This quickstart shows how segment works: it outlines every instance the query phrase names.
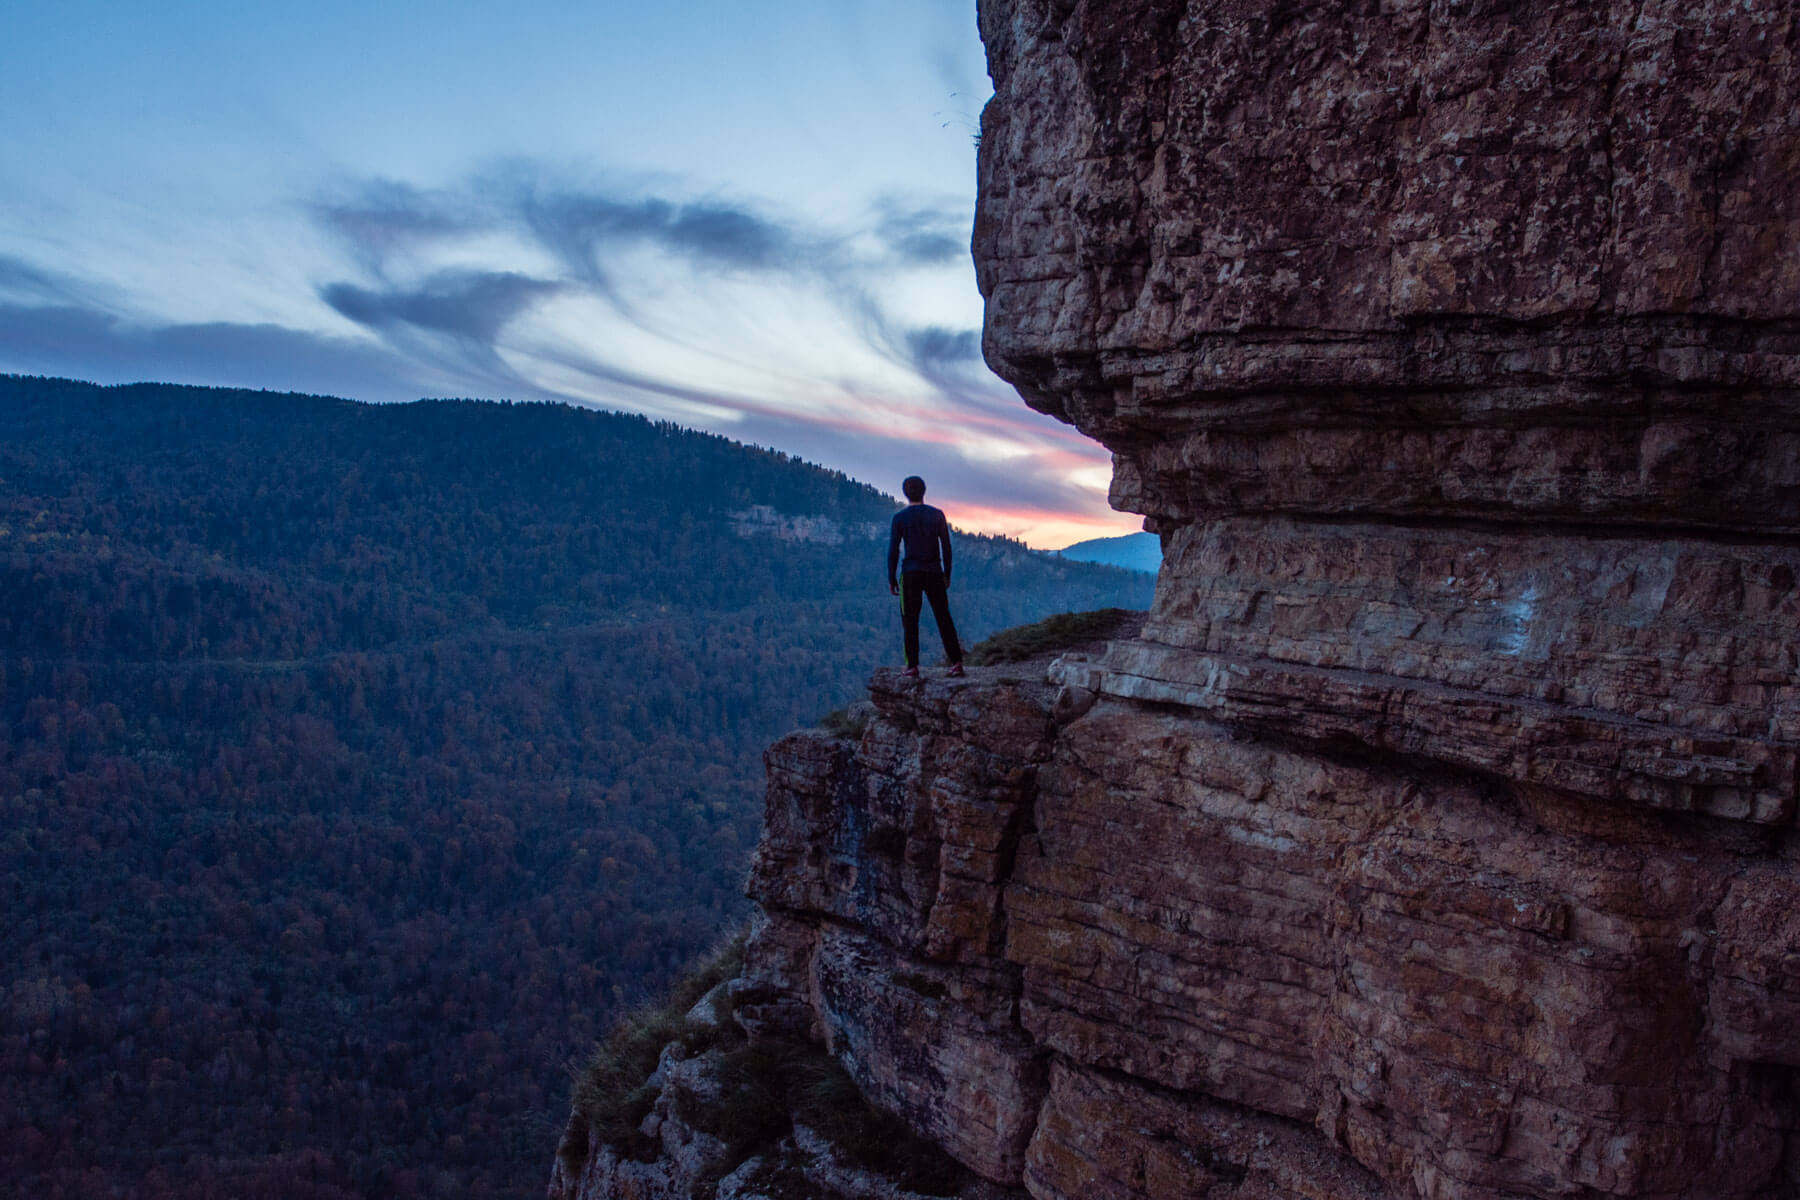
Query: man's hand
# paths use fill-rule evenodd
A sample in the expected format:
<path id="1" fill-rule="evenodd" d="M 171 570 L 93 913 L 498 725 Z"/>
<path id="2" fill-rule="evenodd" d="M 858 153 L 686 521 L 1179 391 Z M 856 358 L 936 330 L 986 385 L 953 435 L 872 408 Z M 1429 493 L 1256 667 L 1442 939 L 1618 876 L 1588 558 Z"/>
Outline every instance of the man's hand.
<path id="1" fill-rule="evenodd" d="M 890 594 L 898 596 L 901 593 L 898 585 L 894 583 L 890 583 Z"/>

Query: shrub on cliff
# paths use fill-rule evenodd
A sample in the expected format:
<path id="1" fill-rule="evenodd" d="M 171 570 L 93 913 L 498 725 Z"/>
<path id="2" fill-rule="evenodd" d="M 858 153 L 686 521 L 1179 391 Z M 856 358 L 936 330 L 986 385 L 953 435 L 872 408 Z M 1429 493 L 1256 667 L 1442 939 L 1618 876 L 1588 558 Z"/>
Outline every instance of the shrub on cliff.
<path id="1" fill-rule="evenodd" d="M 860 739 L 874 715 L 874 705 L 864 701 L 834 710 L 819 719 L 818 724 L 821 729 L 834 736 L 853 740 Z"/>
<path id="2" fill-rule="evenodd" d="M 690 1054 L 703 1049 L 719 1036 L 718 1028 L 693 1019 L 689 1014 L 700 999 L 741 969 L 746 933 L 740 933 L 698 962 L 674 987 L 662 1004 L 634 1009 L 619 1020 L 583 1069 L 576 1073 L 571 1118 L 558 1152 L 571 1174 L 578 1171 L 594 1143 L 620 1145 L 629 1151 L 649 1149 L 638 1145 L 640 1125 L 656 1099 L 657 1089 L 649 1083 L 664 1047 L 679 1041 Z"/>
<path id="3" fill-rule="evenodd" d="M 966 1170 L 939 1147 L 914 1133 L 902 1120 L 867 1103 L 844 1068 L 824 1048 L 804 1041 L 778 1038 L 749 1042 L 727 1011 L 715 1010 L 712 1021 L 690 1016 L 697 1002 L 741 969 L 746 935 L 741 934 L 697 964 L 659 1005 L 639 1009 L 620 1020 L 576 1078 L 572 1115 L 557 1153 L 570 1177 L 576 1176 L 597 1146 L 613 1146 L 626 1156 L 648 1161 L 661 1149 L 639 1129 L 664 1091 L 651 1081 L 666 1047 L 677 1043 L 688 1058 L 710 1052 L 705 1097 L 673 1082 L 666 1091 L 679 1120 L 722 1141 L 727 1149 L 702 1180 L 716 1182 L 754 1156 L 769 1153 L 799 1125 L 823 1137 L 844 1164 L 885 1177 L 914 1193 L 954 1195 L 968 1178 Z M 771 1168 L 792 1169 L 791 1156 L 772 1155 Z"/>
<path id="4" fill-rule="evenodd" d="M 1083 644 L 1131 635 L 1144 614 L 1120 608 L 1104 608 L 1092 611 L 1063 613 L 1037 622 L 1001 631 L 980 642 L 970 650 L 967 657 L 970 664 L 980 666 L 1021 661 L 1074 648 Z"/>
<path id="5" fill-rule="evenodd" d="M 846 1165 L 885 1177 L 908 1191 L 936 1196 L 954 1195 L 967 1180 L 967 1172 L 938 1146 L 914 1133 L 902 1120 L 869 1104 L 840 1063 L 825 1048 L 801 1041 L 769 1040 L 725 1049 L 713 1074 L 720 1094 L 704 1101 L 691 1095 L 677 1096 L 677 1113 L 685 1122 L 724 1141 L 730 1149 L 713 1170 L 719 1178 L 786 1136 L 797 1125 L 821 1135 Z"/>

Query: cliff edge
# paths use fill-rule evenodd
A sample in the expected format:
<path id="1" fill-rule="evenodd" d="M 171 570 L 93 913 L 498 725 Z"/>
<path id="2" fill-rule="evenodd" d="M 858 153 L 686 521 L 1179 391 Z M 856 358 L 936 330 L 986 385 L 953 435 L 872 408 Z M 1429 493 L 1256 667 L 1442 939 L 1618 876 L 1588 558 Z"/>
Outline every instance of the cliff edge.
<path id="1" fill-rule="evenodd" d="M 848 1164 L 804 1113 L 732 1149 L 729 1179 L 677 1168 L 695 1126 L 668 1096 L 685 1071 L 730 1100 L 729 1048 L 671 1046 L 648 1085 L 638 1158 L 581 1136 L 551 1188 L 562 1197 L 809 1196 L 982 1195 L 1064 1200 L 1496 1200 L 1521 1197 L 1768 1198 L 1800 1196 L 1800 850 L 1795 831 L 1800 682 L 1800 29 L 1791 7 L 1770 2 L 1269 4 L 983 0 L 980 16 L 997 92 L 984 117 L 976 246 L 989 362 L 1034 406 L 1070 421 L 1115 451 L 1114 498 L 1165 539 L 1155 603 L 1140 632 L 1089 650 L 920 683 L 878 672 L 857 725 L 790 736 L 769 751 L 768 813 L 749 888 L 759 910 L 741 974 L 712 995 L 743 1044 L 823 1047 L 863 1097 L 955 1161 L 927 1183 Z"/>

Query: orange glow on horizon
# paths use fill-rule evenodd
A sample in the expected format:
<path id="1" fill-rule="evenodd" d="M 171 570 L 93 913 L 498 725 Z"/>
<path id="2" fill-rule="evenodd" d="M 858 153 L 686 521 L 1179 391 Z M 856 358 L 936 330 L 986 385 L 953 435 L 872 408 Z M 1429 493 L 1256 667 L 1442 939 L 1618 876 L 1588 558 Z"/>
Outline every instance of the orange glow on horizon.
<path id="1" fill-rule="evenodd" d="M 1083 513 L 1028 507 L 1015 508 L 962 504 L 947 499 L 942 505 L 953 528 L 959 531 L 1014 537 L 1033 549 L 1056 550 L 1088 539 L 1117 536 L 1142 531 L 1142 518 L 1135 514 L 1115 512 Z"/>

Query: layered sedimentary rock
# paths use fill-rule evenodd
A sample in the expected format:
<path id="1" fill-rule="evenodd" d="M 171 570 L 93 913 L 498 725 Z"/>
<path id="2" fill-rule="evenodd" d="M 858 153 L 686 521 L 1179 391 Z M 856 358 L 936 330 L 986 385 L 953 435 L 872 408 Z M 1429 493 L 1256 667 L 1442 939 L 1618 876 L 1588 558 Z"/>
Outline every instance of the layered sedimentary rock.
<path id="1" fill-rule="evenodd" d="M 1794 532 L 1800 517 L 1794 390 L 1800 381 L 1800 188 L 1795 14 L 1775 0 L 1326 4 L 988 0 L 981 15 L 997 92 L 984 121 L 975 255 L 988 307 L 986 354 L 1033 405 L 1072 421 L 1116 450 L 1115 502 L 1170 527 L 1231 512 L 1572 523 Z"/>
<path id="2" fill-rule="evenodd" d="M 1096 652 L 921 684 L 878 674 L 872 719 L 858 739 L 799 734 L 771 750 L 768 819 L 750 889 L 760 908 L 736 1017 L 753 1036 L 807 1036 L 827 1044 L 865 1091 L 1002 1191 L 1047 1200 L 1617 1197 L 1706 1200 L 1800 1196 L 1800 837 L 1795 834 L 1800 666 L 1800 17 L 1773 1 L 1296 4 L 983 0 L 980 17 L 997 93 L 984 118 L 976 244 L 989 361 L 1032 405 L 1073 423 L 1115 451 L 1114 501 L 1164 536 L 1164 567 L 1143 632 Z"/>
<path id="3" fill-rule="evenodd" d="M 1152 642 L 1116 643 L 1103 659 L 1016 669 L 1021 678 L 916 684 L 878 675 L 875 719 L 857 745 L 819 733 L 795 735 L 772 750 L 769 819 L 751 886 L 763 909 L 738 994 L 742 1021 L 825 1040 L 867 1093 L 989 1179 L 1035 1197 L 1786 1196 L 1800 1188 L 1794 1081 L 1800 1069 L 1800 891 L 1790 834 L 1756 819 L 1678 812 L 1341 741 L 1272 735 L 1279 710 L 1303 726 L 1333 703 L 1315 696 L 1240 725 L 1213 705 L 1138 697 L 1140 677 L 1120 670 Z"/>

